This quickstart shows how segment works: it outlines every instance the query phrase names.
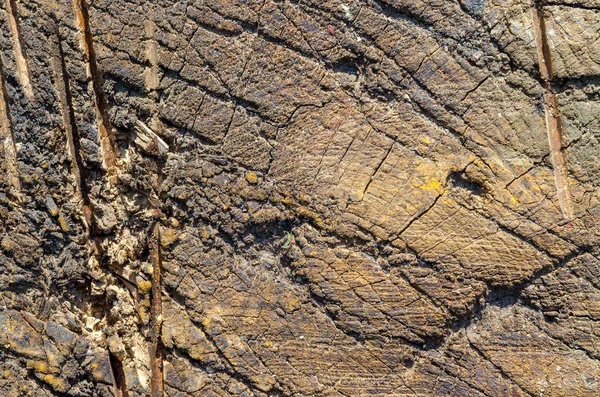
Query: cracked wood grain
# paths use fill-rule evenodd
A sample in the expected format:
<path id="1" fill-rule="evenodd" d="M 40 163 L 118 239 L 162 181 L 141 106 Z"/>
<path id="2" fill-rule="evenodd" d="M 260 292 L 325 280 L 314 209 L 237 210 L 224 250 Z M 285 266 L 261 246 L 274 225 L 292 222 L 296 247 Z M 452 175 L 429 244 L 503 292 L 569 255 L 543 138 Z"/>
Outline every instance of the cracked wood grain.
<path id="1" fill-rule="evenodd" d="M 585 283 L 562 285 L 571 255 L 585 252 L 591 263 L 597 255 L 597 182 L 576 176 L 576 161 L 586 160 L 591 173 L 595 163 L 581 147 L 596 129 L 594 79 L 587 78 L 584 89 L 561 79 L 560 104 L 566 125 L 560 127 L 556 97 L 546 97 L 548 122 L 536 107 L 542 88 L 556 89 L 550 66 L 543 86 L 536 70 L 534 45 L 519 47 L 523 16 L 530 23 L 531 4 L 498 7 L 498 2 L 413 0 L 332 3 L 309 1 L 192 2 L 84 1 L 20 3 L 27 32 L 48 32 L 48 24 L 57 23 L 59 35 L 26 44 L 34 88 L 49 87 L 50 95 L 37 97 L 35 105 L 17 95 L 8 102 L 19 142 L 19 166 L 29 188 L 27 209 L 14 211 L 4 196 L 11 186 L 0 186 L 0 271 L 0 299 L 10 309 L 29 314 L 26 327 L 0 309 L 0 343 L 7 360 L 0 360 L 0 395 L 22 396 L 21 379 L 38 395 L 218 396 L 269 396 L 516 395 L 593 395 L 597 338 L 593 326 L 595 296 Z M 564 222 L 564 206 L 554 199 L 556 182 L 543 136 L 560 128 L 559 137 L 569 141 L 569 171 L 579 215 L 571 222 Z M 106 133 L 112 134 L 118 184 L 107 184 Z M 589 131 L 578 141 L 571 140 L 571 121 L 580 117 Z M 6 82 L 10 94 L 20 94 L 18 73 L 10 71 Z M 586 276 L 595 282 L 598 268 L 585 261 Z M 578 342 L 569 345 L 547 340 L 545 333 Z M 55 211 L 71 223 L 68 233 L 59 227 Z M 60 362 L 82 364 L 59 366 L 47 351 L 61 351 Z M 566 30 L 582 15 L 574 8 Z M 38 50 L 50 42 L 50 56 Z M 39 204 L 51 195 L 51 209 Z"/>
<path id="2" fill-rule="evenodd" d="M 557 192 L 557 196 L 563 216 L 567 220 L 573 219 L 573 212 L 571 194 L 569 184 L 569 174 L 568 167 L 564 150 L 564 141 L 563 124 L 556 94 L 553 90 L 552 86 L 554 77 L 553 72 L 551 54 L 547 36 L 543 5 L 536 2 L 531 12 L 535 34 L 539 68 L 544 90 L 544 107 L 547 132 L 550 149 L 550 155 L 554 170 L 555 183 Z"/>

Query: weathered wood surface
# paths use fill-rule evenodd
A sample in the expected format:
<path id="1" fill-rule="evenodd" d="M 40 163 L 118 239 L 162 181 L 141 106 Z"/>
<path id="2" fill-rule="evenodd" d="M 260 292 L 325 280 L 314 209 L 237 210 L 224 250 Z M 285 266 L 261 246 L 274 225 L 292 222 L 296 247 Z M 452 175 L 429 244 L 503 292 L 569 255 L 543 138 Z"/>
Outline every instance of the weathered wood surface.
<path id="1" fill-rule="evenodd" d="M 552 0 L 534 4 L 531 0 L 214 0 L 210 1 L 140 0 L 3 0 L 0 21 L 0 396 L 600 396 L 600 265 L 598 244 L 600 233 L 600 3 L 596 0 Z"/>

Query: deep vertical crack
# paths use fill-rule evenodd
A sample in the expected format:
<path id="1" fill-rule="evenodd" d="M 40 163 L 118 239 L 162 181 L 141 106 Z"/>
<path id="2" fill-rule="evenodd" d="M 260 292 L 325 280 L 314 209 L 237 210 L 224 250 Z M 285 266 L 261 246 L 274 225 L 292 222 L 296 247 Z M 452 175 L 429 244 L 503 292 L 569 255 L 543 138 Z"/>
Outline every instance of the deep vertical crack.
<path id="1" fill-rule="evenodd" d="M 109 356 L 111 368 L 113 374 L 115 390 L 116 397 L 128 397 L 128 393 L 126 387 L 125 379 L 125 375 L 122 362 L 116 356 L 109 352 Z"/>
<path id="2" fill-rule="evenodd" d="M 151 325 L 150 333 L 151 337 L 151 397 L 164 397 L 164 392 L 163 356 L 164 352 L 161 340 L 162 314 L 162 296 L 161 273 L 162 262 L 160 246 L 160 228 L 157 223 L 154 228 L 153 241 L 154 246 L 151 259 L 153 268 L 152 272 Z"/>
<path id="3" fill-rule="evenodd" d="M 554 170 L 555 183 L 557 191 L 557 195 L 561 211 L 565 219 L 570 220 L 574 217 L 572 208 L 568 177 L 568 168 L 565 154 L 563 150 L 563 141 L 564 137 L 562 119 L 558 103 L 557 96 L 552 87 L 554 76 L 550 49 L 547 36 L 546 27 L 543 8 L 543 4 L 536 1 L 532 10 L 532 17 L 539 63 L 540 74 L 544 91 L 544 104 L 547 134 L 550 148 L 550 155 Z"/>
<path id="4" fill-rule="evenodd" d="M 4 153 L 8 184 L 15 189 L 15 196 L 19 197 L 21 190 L 21 186 L 17 162 L 17 154 L 11 117 L 9 103 L 9 99 L 3 69 L 4 67 L 0 58 L 0 137 L 2 141 L 2 148 Z"/>
<path id="5" fill-rule="evenodd" d="M 19 81 L 27 98 L 31 100 L 33 97 L 33 89 L 31 83 L 29 68 L 23 38 L 20 27 L 16 0 L 5 0 L 5 6 L 7 10 L 9 26 L 10 27 L 16 63 L 16 74 Z"/>
<path id="6" fill-rule="evenodd" d="M 90 206 L 90 201 L 87 186 L 85 182 L 87 172 L 83 164 L 83 159 L 81 155 L 80 135 L 77 127 L 75 113 L 72 101 L 72 95 L 69 82 L 69 76 L 67 72 L 64 53 L 61 39 L 58 35 L 58 28 L 57 35 L 53 37 L 53 47 L 51 50 L 55 84 L 57 91 L 63 119 L 63 126 L 66 135 L 68 151 L 71 158 L 71 171 L 73 176 L 78 197 L 82 201 L 84 206 Z M 89 228 L 89 220 L 87 220 Z"/>
<path id="7" fill-rule="evenodd" d="M 96 114 L 101 143 L 103 162 L 110 177 L 116 174 L 116 164 L 117 158 L 114 132 L 109 119 L 108 104 L 103 91 L 102 78 L 102 74 L 98 67 L 98 64 L 93 44 L 93 37 L 91 31 L 89 20 L 89 11 L 85 0 L 73 0 L 73 4 L 76 24 L 80 30 L 81 38 L 81 45 L 84 50 L 88 76 L 93 90 Z"/>

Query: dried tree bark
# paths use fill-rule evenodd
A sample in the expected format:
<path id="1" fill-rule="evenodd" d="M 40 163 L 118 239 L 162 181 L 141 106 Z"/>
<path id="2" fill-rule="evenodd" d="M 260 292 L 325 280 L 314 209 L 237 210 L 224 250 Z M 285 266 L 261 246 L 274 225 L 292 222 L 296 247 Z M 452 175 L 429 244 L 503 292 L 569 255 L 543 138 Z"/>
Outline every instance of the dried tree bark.
<path id="1" fill-rule="evenodd" d="M 595 396 L 600 394 L 600 261 L 598 255 L 600 200 L 600 3 L 596 0 L 205 0 L 2 0 L 0 24 L 0 396 Z"/>

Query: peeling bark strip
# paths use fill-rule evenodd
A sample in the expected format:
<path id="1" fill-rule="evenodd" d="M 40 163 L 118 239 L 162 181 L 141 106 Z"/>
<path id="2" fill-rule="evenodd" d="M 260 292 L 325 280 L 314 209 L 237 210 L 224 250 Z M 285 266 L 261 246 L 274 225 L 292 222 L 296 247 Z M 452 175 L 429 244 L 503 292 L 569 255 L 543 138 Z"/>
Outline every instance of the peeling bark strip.
<path id="1" fill-rule="evenodd" d="M 16 69 L 17 77 L 27 98 L 31 100 L 33 97 L 33 89 L 30 81 L 30 77 L 27 59 L 24 50 L 24 44 L 19 25 L 16 0 L 5 0 L 5 5 L 7 10 L 12 39 L 14 46 L 14 51 L 17 71 Z"/>
<path id="2" fill-rule="evenodd" d="M 76 25 L 79 27 L 81 35 L 81 45 L 85 52 L 87 68 L 87 73 L 92 85 L 94 95 L 96 115 L 100 135 L 103 160 L 104 165 L 110 176 L 116 174 L 116 147 L 113 129 L 109 120 L 107 100 L 104 95 L 102 84 L 102 76 L 98 66 L 95 52 L 93 46 L 93 39 L 89 24 L 89 17 L 88 8 L 85 0 L 73 0 Z"/>
<path id="3" fill-rule="evenodd" d="M 550 50 L 547 38 L 545 22 L 542 5 L 536 2 L 532 11 L 533 24 L 536 40 L 540 72 L 543 83 L 544 93 L 544 103 L 546 123 L 548 138 L 550 149 L 550 155 L 554 170 L 555 181 L 560 208 L 565 219 L 569 220 L 573 217 L 568 177 L 568 168 L 565 154 L 563 150 L 563 125 L 556 95 L 552 90 L 553 70 Z"/>
<path id="4" fill-rule="evenodd" d="M 18 169 L 15 143 L 9 106 L 9 100 L 3 72 L 3 65 L 0 58 L 0 137 L 2 141 L 2 145 L 4 152 L 7 175 L 9 185 L 16 189 L 18 195 L 20 192 L 21 186 Z"/>
<path id="5" fill-rule="evenodd" d="M 151 321 L 151 350 L 150 354 L 151 362 L 151 397 L 164 397 L 163 359 L 163 352 L 161 340 L 162 312 L 162 296 L 161 273 L 162 264 L 161 257 L 160 245 L 161 235 L 158 223 L 154 228 L 154 247 L 151 256 L 151 260 L 153 268 L 152 282 Z"/>

